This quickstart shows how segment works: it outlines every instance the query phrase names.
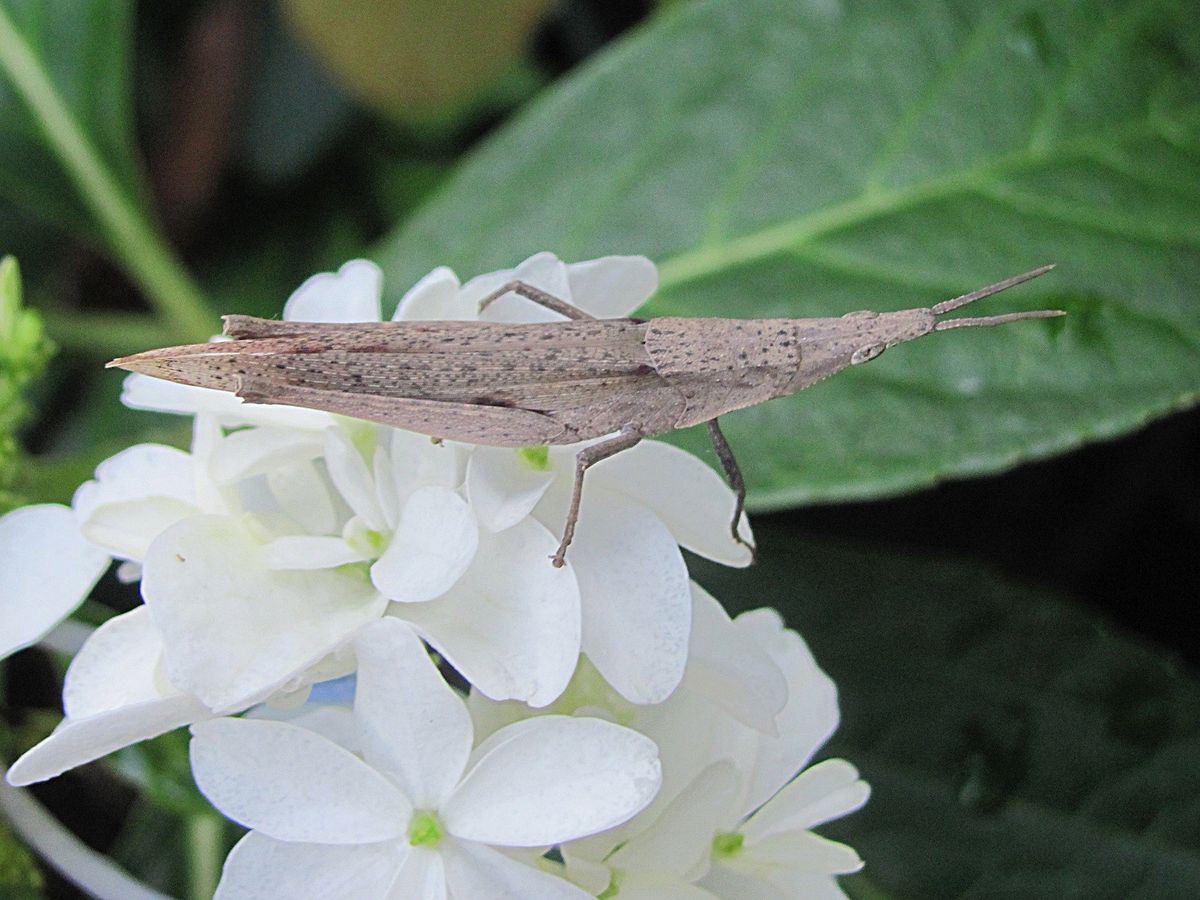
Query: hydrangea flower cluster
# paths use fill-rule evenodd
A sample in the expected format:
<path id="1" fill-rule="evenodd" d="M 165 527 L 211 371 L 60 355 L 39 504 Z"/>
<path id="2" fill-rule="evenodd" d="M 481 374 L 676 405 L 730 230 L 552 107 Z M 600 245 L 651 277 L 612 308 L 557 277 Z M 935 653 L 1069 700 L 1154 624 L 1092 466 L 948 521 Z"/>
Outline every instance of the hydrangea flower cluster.
<path id="1" fill-rule="evenodd" d="M 806 766 L 839 720 L 835 690 L 801 640 L 767 609 L 731 618 L 689 578 L 680 547 L 734 567 L 750 563 L 749 550 L 729 534 L 735 496 L 711 468 L 683 451 L 648 440 L 592 469 L 576 534 L 564 568 L 550 566 L 569 500 L 576 446 L 511 450 L 455 444 L 306 409 L 245 404 L 232 395 L 129 375 L 123 398 L 129 406 L 194 416 L 191 452 L 149 443 L 105 460 L 68 506 L 21 508 L 0 520 L 0 656 L 35 642 L 77 606 L 115 559 L 119 578 L 140 581 L 143 605 L 98 627 L 75 656 L 65 676 L 62 725 L 9 768 L 9 783 L 27 785 L 178 727 L 191 726 L 193 771 L 199 788 L 221 812 L 250 829 L 226 861 L 219 897 L 769 898 L 842 896 L 834 877 L 862 866 L 855 852 L 810 830 L 863 805 L 869 789 L 841 759 Z M 611 257 L 569 265 L 546 253 L 464 284 L 447 268 L 436 269 L 404 295 L 394 319 L 546 320 L 554 314 L 511 296 L 478 311 L 480 300 L 506 281 L 522 279 L 599 317 L 626 317 L 656 289 L 655 266 L 642 257 Z M 380 271 L 359 260 L 305 281 L 284 306 L 288 321 L 380 321 Z M 451 670 L 470 686 L 466 696 L 442 677 Z"/>

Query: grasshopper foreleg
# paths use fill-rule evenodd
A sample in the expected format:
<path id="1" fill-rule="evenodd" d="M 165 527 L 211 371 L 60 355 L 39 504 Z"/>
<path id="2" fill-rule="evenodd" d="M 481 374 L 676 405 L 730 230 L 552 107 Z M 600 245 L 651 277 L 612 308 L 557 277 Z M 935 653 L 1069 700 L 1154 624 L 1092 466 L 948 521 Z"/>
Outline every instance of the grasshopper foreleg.
<path id="1" fill-rule="evenodd" d="M 739 526 L 745 506 L 746 492 L 744 479 L 736 459 L 719 426 L 717 417 L 706 422 L 709 434 L 730 486 L 736 493 L 736 504 L 731 526 L 732 539 L 751 550 L 752 562 L 756 556 L 756 547 L 741 536 L 739 532 Z"/>
<path id="2" fill-rule="evenodd" d="M 545 308 L 574 320 L 595 318 L 582 310 L 548 293 L 520 280 L 513 280 L 503 285 L 480 301 L 479 310 L 481 312 L 498 299 L 509 293 L 515 293 Z"/>
<path id="3" fill-rule="evenodd" d="M 585 472 L 591 465 L 636 445 L 642 438 L 642 433 L 636 425 L 626 424 L 619 432 L 611 437 L 580 450 L 576 457 L 576 469 L 572 497 L 565 524 L 562 540 L 555 554 L 551 558 L 555 568 L 561 568 L 564 564 L 566 550 L 573 537 L 578 518 Z"/>

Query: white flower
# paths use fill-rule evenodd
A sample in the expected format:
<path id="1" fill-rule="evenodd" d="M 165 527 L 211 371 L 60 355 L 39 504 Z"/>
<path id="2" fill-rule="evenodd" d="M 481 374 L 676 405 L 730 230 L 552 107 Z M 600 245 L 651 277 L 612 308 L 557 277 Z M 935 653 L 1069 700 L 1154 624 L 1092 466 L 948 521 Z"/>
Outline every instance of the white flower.
<path id="1" fill-rule="evenodd" d="M 749 897 L 841 896 L 833 875 L 856 871 L 862 864 L 852 849 L 815 835 L 808 829 L 858 809 L 870 793 L 852 766 L 841 760 L 828 760 L 801 772 L 837 725 L 838 715 L 833 683 L 819 669 L 796 632 L 785 629 L 774 611 L 759 610 L 738 616 L 724 631 L 767 653 L 787 680 L 787 702 L 774 718 L 774 733 L 747 725 L 728 714 L 737 708 L 735 690 L 744 678 L 719 677 L 721 663 L 704 666 L 706 687 L 641 711 L 635 727 L 657 740 L 664 765 L 664 787 L 653 805 L 618 829 L 563 846 L 569 877 L 595 891 L 610 890 L 612 897 L 648 898 L 658 896 L 742 898 Z M 475 701 L 476 714 L 489 709 Z"/>
<path id="2" fill-rule="evenodd" d="M 598 720 L 546 716 L 504 728 L 472 751 L 472 728 L 466 706 L 439 676 L 414 633 L 398 621 L 384 620 L 365 629 L 355 643 L 360 662 L 354 714 L 359 726 L 361 757 L 318 734 L 285 722 L 222 719 L 194 726 L 192 768 L 201 791 L 226 815 L 252 828 L 227 859 L 218 897 L 440 897 L 464 900 L 480 897 L 584 898 L 589 896 L 558 877 L 530 866 L 494 848 L 540 848 L 608 828 L 633 815 L 651 799 L 659 784 L 659 765 L 653 743 L 635 732 Z"/>

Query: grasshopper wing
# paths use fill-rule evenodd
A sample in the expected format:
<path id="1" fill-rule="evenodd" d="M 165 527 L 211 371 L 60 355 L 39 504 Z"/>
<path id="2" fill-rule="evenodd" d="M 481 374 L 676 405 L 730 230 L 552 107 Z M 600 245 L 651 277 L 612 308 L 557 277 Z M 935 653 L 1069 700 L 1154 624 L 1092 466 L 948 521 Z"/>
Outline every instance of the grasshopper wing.
<path id="1" fill-rule="evenodd" d="M 373 395 L 282 384 L 248 374 L 236 394 L 248 402 L 282 404 L 322 410 L 452 440 L 499 447 L 520 447 L 553 443 L 564 431 L 564 426 L 545 415 L 528 410 L 487 405 Z"/>

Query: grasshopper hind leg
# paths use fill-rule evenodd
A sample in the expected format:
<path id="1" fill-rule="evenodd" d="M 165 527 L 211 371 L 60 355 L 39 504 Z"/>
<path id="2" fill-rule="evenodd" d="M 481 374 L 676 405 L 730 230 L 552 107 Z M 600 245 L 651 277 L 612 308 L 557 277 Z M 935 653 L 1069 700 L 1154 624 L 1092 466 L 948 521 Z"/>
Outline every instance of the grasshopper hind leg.
<path id="1" fill-rule="evenodd" d="M 739 525 L 744 511 L 746 496 L 746 489 L 744 479 L 736 459 L 719 426 L 717 417 L 706 422 L 709 434 L 730 486 L 736 494 L 736 503 L 731 525 L 731 533 L 734 540 L 750 550 L 752 562 L 756 560 L 756 547 L 741 536 L 739 532 Z"/>
<path id="2" fill-rule="evenodd" d="M 617 434 L 580 450 L 576 456 L 576 468 L 572 496 L 561 542 L 556 552 L 551 558 L 554 566 L 560 569 L 564 564 L 566 551 L 573 538 L 579 514 L 584 477 L 587 469 L 592 465 L 636 445 L 642 439 L 643 435 L 639 427 L 631 423 L 625 425 Z"/>

